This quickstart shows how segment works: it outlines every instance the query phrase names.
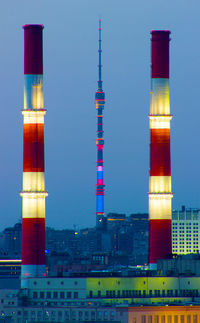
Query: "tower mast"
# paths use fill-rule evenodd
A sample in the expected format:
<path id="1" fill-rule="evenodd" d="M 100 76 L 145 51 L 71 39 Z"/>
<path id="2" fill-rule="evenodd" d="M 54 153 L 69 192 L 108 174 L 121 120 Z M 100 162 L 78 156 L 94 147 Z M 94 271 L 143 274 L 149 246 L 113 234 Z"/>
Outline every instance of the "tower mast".
<path id="1" fill-rule="evenodd" d="M 104 216 L 104 188 L 105 186 L 103 182 L 103 151 L 104 143 L 103 132 L 104 134 L 103 127 L 103 113 L 105 101 L 105 93 L 103 92 L 102 85 L 102 75 L 101 54 L 102 54 L 101 43 L 102 42 L 101 35 L 102 28 L 101 27 L 101 20 L 99 20 L 99 29 L 98 27 L 99 35 L 99 47 L 98 51 L 99 55 L 98 76 L 98 89 L 95 96 L 95 101 L 97 112 L 97 137 L 96 141 L 97 151 L 97 173 L 96 196 L 96 226 L 99 227 L 101 223 Z"/>

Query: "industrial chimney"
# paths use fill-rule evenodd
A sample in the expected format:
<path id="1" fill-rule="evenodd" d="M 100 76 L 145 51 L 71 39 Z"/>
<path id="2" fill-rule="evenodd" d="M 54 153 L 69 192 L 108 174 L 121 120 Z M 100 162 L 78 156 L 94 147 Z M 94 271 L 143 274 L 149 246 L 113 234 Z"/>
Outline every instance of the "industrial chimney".
<path id="1" fill-rule="evenodd" d="M 24 108 L 22 111 L 24 127 L 23 138 L 23 189 L 21 193 L 22 199 L 22 259 L 21 282 L 21 288 L 27 288 L 27 278 L 32 277 L 40 277 L 46 275 L 45 246 L 45 199 L 47 195 L 45 188 L 44 161 L 44 116 L 46 112 L 43 101 L 43 43 L 42 39 L 43 29 L 43 25 L 25 25 L 24 27 Z"/>
<path id="2" fill-rule="evenodd" d="M 150 167 L 149 190 L 149 261 L 150 269 L 157 269 L 157 259 L 163 259 L 172 252 L 171 239 L 171 200 L 173 196 L 171 186 L 171 172 L 170 149 L 170 122 L 172 117 L 170 113 L 169 86 L 169 51 L 170 31 L 156 31 L 151 31 L 152 50 L 151 81 L 151 96 L 150 113 L 149 117 L 150 121 Z"/>

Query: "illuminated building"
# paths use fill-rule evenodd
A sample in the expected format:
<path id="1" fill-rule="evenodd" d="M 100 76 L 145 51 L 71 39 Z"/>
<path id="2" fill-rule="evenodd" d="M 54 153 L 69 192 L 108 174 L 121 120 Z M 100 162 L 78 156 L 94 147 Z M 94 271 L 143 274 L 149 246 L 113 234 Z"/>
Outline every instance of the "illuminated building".
<path id="1" fill-rule="evenodd" d="M 110 272 L 110 276 L 96 273 L 96 277 L 76 277 L 78 276 L 55 278 L 57 277 L 30 278 L 26 289 L 20 292 L 14 291 L 9 293 L 9 297 L 4 297 L 5 303 L 0 305 L 0 311 L 4 311 L 5 314 L 11 316 L 13 322 L 31 322 L 36 321 L 43 322 L 47 321 L 66 322 L 98 322 L 103 321 L 119 323 L 180 323 L 199 323 L 200 317 L 200 277 L 167 277 L 159 276 L 149 277 L 145 276 L 139 277 L 120 277 Z"/>
<path id="2" fill-rule="evenodd" d="M 172 252 L 175 254 L 181 254 L 196 253 L 200 251 L 200 238 L 199 234 L 200 224 L 200 209 L 187 209 L 183 206 L 180 211 L 172 211 Z"/>
<path id="3" fill-rule="evenodd" d="M 141 304 L 145 305 L 158 304 L 173 304 L 177 302 L 184 304 L 192 301 L 192 298 L 198 300 L 200 296 L 200 277 L 198 276 L 183 277 L 159 276 L 148 276 L 149 272 L 142 271 L 144 272 L 135 271 L 136 277 L 124 277 L 124 272 L 123 274 L 111 272 L 109 273 L 100 272 L 90 273 L 81 277 L 81 275 L 71 274 L 71 277 L 63 277 L 59 278 L 55 277 L 37 278 L 30 278 L 28 281 L 27 289 L 28 296 L 31 302 L 40 302 L 44 301 L 55 302 L 57 298 L 58 305 L 62 305 L 58 302 L 66 301 L 75 302 L 87 301 L 94 302 L 97 300 L 103 305 L 110 304 L 123 304 L 125 300 L 129 305 L 134 304 Z M 65 292 L 61 296 L 60 292 Z"/>
<path id="4" fill-rule="evenodd" d="M 6 299 L 7 307 L 3 318 L 5 322 L 11 322 L 15 323 L 22 322 L 32 323 L 33 322 L 74 322 L 79 322 L 83 323 L 88 322 L 92 323 L 96 322 L 119 323 L 189 323 L 199 323 L 200 307 L 195 305 L 187 306 L 169 306 L 165 305 L 159 306 L 152 306 L 144 307 L 143 305 L 127 307 L 125 303 L 124 306 L 117 305 L 114 307 L 110 306 L 91 305 L 90 302 L 86 305 L 66 306 L 65 308 L 59 307 L 39 306 L 29 307 L 18 306 L 16 312 L 16 307 L 9 304 L 10 299 Z M 12 298 L 13 303 L 17 303 L 16 298 Z M 8 321 L 4 319 L 11 319 Z"/>
<path id="5" fill-rule="evenodd" d="M 12 278 L 19 277 L 21 272 L 21 260 L 19 259 L 0 259 L 0 278 Z"/>
<path id="6" fill-rule="evenodd" d="M 101 55 L 102 51 L 101 46 L 101 20 L 99 20 L 99 51 L 98 49 L 99 57 L 98 74 L 99 78 L 98 83 L 98 89 L 95 96 L 95 100 L 97 112 L 97 137 L 96 141 L 97 151 L 97 173 L 96 196 L 96 222 L 97 228 L 100 224 L 100 223 L 104 217 L 104 188 L 105 186 L 103 180 L 103 168 L 104 164 L 103 159 L 103 151 L 104 143 L 103 132 L 104 134 L 103 127 L 103 113 L 105 101 L 105 96 L 104 92 L 102 88 L 102 74 Z"/>
<path id="7" fill-rule="evenodd" d="M 171 201 L 172 197 L 171 182 L 170 140 L 170 121 L 172 116 L 170 114 L 169 89 L 169 51 L 170 31 L 152 31 L 152 60 L 151 71 L 152 75 L 151 84 L 151 102 L 149 119 L 150 117 L 150 167 L 149 190 L 149 263 L 151 269 L 156 269 L 156 265 L 157 259 L 161 259 L 165 258 L 167 254 L 171 254 Z"/>
<path id="8" fill-rule="evenodd" d="M 128 311 L 128 322 L 141 323 L 177 323 L 198 323 L 200 318 L 199 316 L 200 314 L 200 307 L 198 306 L 192 306 L 192 304 L 189 306 L 178 306 L 178 303 L 176 306 L 172 306 L 168 307 L 168 305 L 163 306 L 159 306 L 137 307 L 131 307 Z"/>
<path id="9" fill-rule="evenodd" d="M 48 194 L 45 190 L 44 165 L 44 116 L 46 112 L 43 103 L 43 44 L 42 39 L 43 25 L 24 25 L 24 30 L 24 108 L 22 111 L 24 125 L 23 142 L 23 189 L 21 193 L 22 199 L 22 260 L 21 283 L 22 287 L 26 287 L 27 278 L 32 277 L 39 277 L 45 275 L 46 271 L 45 260 L 45 198 Z"/>

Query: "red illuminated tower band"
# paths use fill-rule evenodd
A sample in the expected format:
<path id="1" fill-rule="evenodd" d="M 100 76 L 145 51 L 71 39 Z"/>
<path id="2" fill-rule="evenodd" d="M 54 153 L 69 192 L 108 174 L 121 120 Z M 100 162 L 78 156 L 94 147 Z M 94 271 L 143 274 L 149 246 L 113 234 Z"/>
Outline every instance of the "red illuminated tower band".
<path id="1" fill-rule="evenodd" d="M 42 39 L 43 33 L 43 25 L 25 25 L 24 27 L 24 108 L 22 111 L 24 125 L 23 142 L 23 189 L 21 193 L 22 199 L 22 257 L 21 288 L 27 287 L 27 278 L 32 277 L 46 276 L 45 245 L 45 198 L 48 194 L 45 190 L 44 161 L 44 116 L 46 112 L 43 105 L 43 43 Z"/>
<path id="2" fill-rule="evenodd" d="M 104 143 L 103 132 L 104 134 L 103 127 L 103 113 L 105 101 L 105 94 L 102 88 L 102 84 L 101 69 L 102 68 L 101 61 L 101 52 L 102 54 L 101 45 L 101 20 L 99 20 L 99 51 L 98 49 L 99 55 L 98 76 L 99 76 L 98 85 L 98 89 L 95 96 L 95 100 L 97 113 L 97 137 L 96 141 L 97 151 L 97 173 L 96 196 L 96 223 L 97 227 L 99 226 L 104 216 L 104 188 L 105 186 L 103 180 L 103 153 Z"/>
<path id="3" fill-rule="evenodd" d="M 150 269 L 156 269 L 156 265 L 157 259 L 163 259 L 172 252 L 171 241 L 171 200 L 173 196 L 171 186 L 171 172 L 170 149 L 170 121 L 172 117 L 170 113 L 169 86 L 169 51 L 170 31 L 152 31 L 152 64 L 151 69 L 152 75 L 151 88 L 150 123 L 150 167 L 149 190 L 149 259 Z"/>

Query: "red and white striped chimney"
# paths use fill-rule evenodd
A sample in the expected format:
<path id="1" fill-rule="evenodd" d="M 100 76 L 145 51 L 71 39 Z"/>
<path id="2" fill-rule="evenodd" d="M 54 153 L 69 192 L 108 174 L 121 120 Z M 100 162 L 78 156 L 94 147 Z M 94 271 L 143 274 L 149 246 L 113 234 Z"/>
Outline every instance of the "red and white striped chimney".
<path id="1" fill-rule="evenodd" d="M 32 277 L 40 277 L 46 275 L 45 246 L 45 198 L 48 194 L 45 190 L 44 161 L 44 116 L 46 112 L 43 105 L 43 43 L 42 39 L 43 29 L 43 25 L 25 25 L 24 27 L 24 108 L 22 112 L 24 124 L 23 143 L 23 189 L 21 193 L 22 199 L 22 260 L 21 285 L 22 289 L 27 287 L 27 278 Z"/>
<path id="2" fill-rule="evenodd" d="M 170 149 L 170 121 L 172 117 L 170 113 L 169 86 L 169 51 L 170 31 L 151 31 L 152 38 L 151 39 L 152 43 L 151 88 L 150 123 L 150 167 L 149 190 L 149 261 L 150 269 L 157 269 L 157 259 L 163 259 L 172 252 L 171 239 L 171 200 L 173 196 L 171 186 L 171 172 Z"/>

